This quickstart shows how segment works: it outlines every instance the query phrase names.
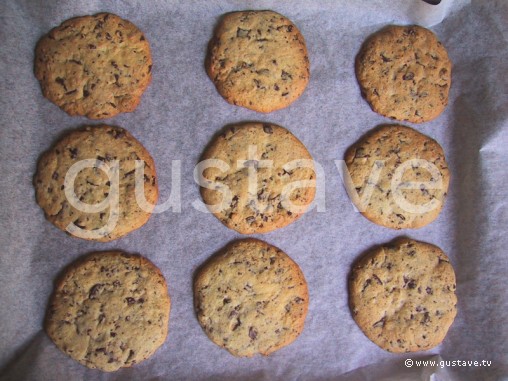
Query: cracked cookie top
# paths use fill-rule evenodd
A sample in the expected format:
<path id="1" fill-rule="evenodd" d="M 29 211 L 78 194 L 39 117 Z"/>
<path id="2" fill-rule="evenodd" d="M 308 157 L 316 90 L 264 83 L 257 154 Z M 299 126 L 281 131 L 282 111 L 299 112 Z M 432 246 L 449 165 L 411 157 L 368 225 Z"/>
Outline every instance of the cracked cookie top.
<path id="1" fill-rule="evenodd" d="M 245 239 L 231 243 L 219 254 L 211 258 L 200 270 L 196 277 L 194 285 L 194 301 L 198 319 L 205 332 L 214 343 L 226 349 L 233 355 L 250 357 L 256 354 L 268 355 L 294 341 L 303 330 L 309 299 L 308 289 L 303 273 L 297 264 L 281 250 L 260 240 L 252 239 Z"/>
<path id="2" fill-rule="evenodd" d="M 210 43 L 206 66 L 209 75 L 219 92 L 229 103 L 257 111 L 266 113 L 286 107 L 296 100 L 303 92 L 309 80 L 309 60 L 304 39 L 297 27 L 285 17 L 272 11 L 245 11 L 229 13 L 223 16 Z"/>
<path id="3" fill-rule="evenodd" d="M 158 197 L 158 187 L 154 161 L 146 149 L 127 131 L 118 127 L 100 125 L 76 130 L 65 136 L 40 158 L 34 180 L 37 202 L 44 211 L 47 219 L 60 229 L 79 235 L 68 228 L 71 223 L 77 228 L 95 234 L 90 239 L 101 241 L 112 241 L 144 225 L 148 220 Z M 78 201 L 90 206 L 105 202 L 104 207 L 97 211 L 76 209 L 77 202 L 70 203 L 65 192 L 65 178 L 70 168 L 75 164 L 91 158 L 98 165 L 106 164 L 113 171 L 115 163 L 118 164 L 118 172 L 107 173 L 98 168 L 85 168 L 77 173 L 74 184 L 68 184 Z M 136 160 L 144 162 L 143 183 L 140 188 L 144 187 L 144 196 L 147 205 L 140 205 L 135 195 L 136 177 Z M 111 194 L 116 188 L 119 194 Z M 104 201 L 109 197 L 110 202 Z M 116 209 L 116 213 L 111 213 Z"/>
<path id="4" fill-rule="evenodd" d="M 436 219 L 443 207 L 449 186 L 450 174 L 442 147 L 433 139 L 411 128 L 398 125 L 385 125 L 375 129 L 368 133 L 346 151 L 345 160 L 352 182 L 352 188 L 349 192 L 354 204 L 365 217 L 376 224 L 394 229 L 415 228 L 423 227 Z"/>
<path id="5" fill-rule="evenodd" d="M 353 268 L 349 282 L 349 301 L 352 314 L 355 321 L 368 338 L 380 347 L 391 352 L 403 353 L 428 350 L 439 344 L 445 337 L 456 315 L 456 307 L 457 299 L 455 293 L 456 285 L 455 274 L 447 256 L 436 246 L 406 238 L 399 238 L 393 242 L 373 249 L 363 257 L 359 261 Z"/>
<path id="6" fill-rule="evenodd" d="M 201 193 L 204 201 L 217 218 L 228 227 L 244 234 L 262 233 L 286 226 L 300 217 L 314 200 L 316 177 L 312 157 L 303 144 L 285 128 L 270 123 L 245 123 L 229 127 L 213 141 L 203 156 L 203 160 L 215 160 L 203 172 L 204 181 L 201 185 Z"/>
<path id="7" fill-rule="evenodd" d="M 75 360 L 88 367 L 110 372 L 123 367 L 129 367 L 150 357 L 164 342 L 167 335 L 170 309 L 170 300 L 165 279 L 159 269 L 145 257 L 116 252 L 95 252 L 72 264 L 57 282 L 48 307 L 45 324 L 46 332 L 58 348 Z"/>
<path id="8" fill-rule="evenodd" d="M 420 123 L 432 120 L 443 112 L 448 102 L 448 95 L 451 83 L 451 73 L 452 65 L 446 50 L 431 30 L 418 26 L 389 26 L 376 33 L 365 42 L 356 59 L 356 75 L 363 95 L 374 111 L 382 115 L 396 120 Z"/>
<path id="9" fill-rule="evenodd" d="M 152 61 L 149 44 L 144 35 L 134 24 L 113 14 L 101 13 L 96 15 L 79 17 L 68 20 L 52 30 L 38 42 L 35 53 L 35 76 L 40 82 L 44 96 L 60 107 L 70 115 L 83 115 L 93 119 L 102 119 L 112 117 L 120 113 L 133 111 L 137 106 L 143 93 L 151 81 Z"/>

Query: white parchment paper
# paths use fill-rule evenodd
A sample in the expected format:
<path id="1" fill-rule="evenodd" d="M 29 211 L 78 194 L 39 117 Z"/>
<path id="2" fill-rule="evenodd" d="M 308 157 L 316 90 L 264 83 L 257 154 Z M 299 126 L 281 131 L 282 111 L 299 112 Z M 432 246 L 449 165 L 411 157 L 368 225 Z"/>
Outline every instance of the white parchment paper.
<path id="1" fill-rule="evenodd" d="M 436 7 L 419 0 L 263 1 L 135 1 L 5 0 L 0 3 L 0 155 L 0 378 L 10 380 L 395 380 L 499 380 L 508 377 L 507 196 L 508 96 L 508 2 L 444 0 Z M 172 161 L 181 160 L 181 211 L 155 214 L 142 229 L 111 243 L 89 242 L 67 236 L 47 222 L 35 201 L 32 180 L 38 157 L 67 130 L 95 122 L 67 115 L 43 97 L 33 73 L 34 46 L 40 37 L 69 17 L 108 11 L 133 21 L 145 33 L 153 48 L 153 80 L 135 113 L 121 115 L 105 122 L 126 128 L 145 145 L 155 159 L 163 202 L 171 195 Z M 301 139 L 325 171 L 326 211 L 311 211 L 293 225 L 258 237 L 281 248 L 300 264 L 308 281 L 311 300 L 304 333 L 291 345 L 266 358 L 235 358 L 212 343 L 204 334 L 195 317 L 192 300 L 192 279 L 196 267 L 231 240 L 241 237 L 209 215 L 196 211 L 191 204 L 200 199 L 198 186 L 193 181 L 193 169 L 209 140 L 223 125 L 250 120 L 268 121 L 285 126 Z M 374 225 L 355 212 L 342 185 L 334 160 L 342 159 L 346 149 L 368 130 L 388 120 L 372 112 L 361 96 L 354 74 L 354 58 L 366 36 L 391 23 L 401 24 L 418 23 L 432 28 L 447 48 L 454 64 L 450 103 L 445 113 L 435 120 L 415 127 L 438 140 L 445 150 L 453 177 L 446 206 L 437 221 L 419 230 L 398 232 Z M 42 322 L 54 279 L 65 266 L 89 251 L 117 249 L 143 254 L 160 267 L 167 280 L 172 301 L 169 335 L 164 345 L 146 362 L 110 375 L 87 369 L 60 352 L 42 331 Z M 428 352 L 410 356 L 415 359 L 437 358 L 447 360 L 491 360 L 491 367 L 405 368 L 404 362 L 409 356 L 389 354 L 370 342 L 353 322 L 347 304 L 347 277 L 352 263 L 369 247 L 391 240 L 402 234 L 438 245 L 449 255 L 457 273 L 458 315 L 443 344 Z M 247 9 L 274 9 L 293 20 L 306 38 L 311 64 L 311 82 L 301 98 L 288 108 L 266 115 L 229 105 L 218 94 L 203 70 L 206 47 L 219 16 L 226 12 Z"/>

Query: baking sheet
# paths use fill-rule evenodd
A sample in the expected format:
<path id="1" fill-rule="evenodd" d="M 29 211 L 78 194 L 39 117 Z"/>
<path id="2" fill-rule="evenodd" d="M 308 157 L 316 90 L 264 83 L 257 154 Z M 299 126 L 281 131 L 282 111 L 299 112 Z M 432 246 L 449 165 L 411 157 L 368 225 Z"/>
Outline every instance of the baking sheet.
<path id="1" fill-rule="evenodd" d="M 8 0 L 0 3 L 0 90 L 0 152 L 1 156 L 0 281 L 0 378 L 11 380 L 141 380 L 225 380 L 330 380 L 398 379 L 413 379 L 466 380 L 496 380 L 508 377 L 508 294 L 505 280 L 508 267 L 506 258 L 508 215 L 507 207 L 508 85 L 508 9 L 506 1 L 443 1 L 435 7 L 418 0 L 249 2 L 240 0 L 188 2 L 166 1 L 52 1 Z M 113 243 L 95 243 L 69 237 L 46 221 L 34 198 L 32 178 L 39 155 L 67 130 L 95 122 L 67 115 L 43 97 L 32 70 L 35 43 L 44 34 L 68 18 L 108 10 L 132 21 L 145 33 L 152 46 L 153 80 L 135 113 L 121 115 L 105 122 L 126 128 L 145 145 L 156 161 L 162 202 L 170 196 L 172 161 L 181 161 L 181 210 L 155 214 L 143 228 Z M 197 266 L 239 234 L 225 228 L 211 215 L 198 212 L 191 204 L 200 199 L 198 186 L 193 181 L 192 171 L 209 139 L 225 124 L 249 120 L 269 121 L 287 127 L 303 142 L 325 171 L 325 211 L 314 210 L 284 229 L 257 237 L 284 249 L 302 267 L 310 288 L 310 306 L 303 334 L 291 345 L 266 358 L 237 359 L 213 344 L 202 331 L 193 312 L 192 278 Z M 435 120 L 415 127 L 438 140 L 444 147 L 452 174 L 449 197 L 441 216 L 433 223 L 417 231 L 394 231 L 372 224 L 354 210 L 343 187 L 334 160 L 342 159 L 346 149 L 368 130 L 388 120 L 372 112 L 360 94 L 354 75 L 354 57 L 367 35 L 390 23 L 418 23 L 432 28 L 446 46 L 454 64 L 450 103 L 445 113 Z M 167 280 L 172 301 L 169 336 L 151 360 L 110 375 L 85 368 L 61 353 L 42 332 L 42 321 L 54 279 L 65 266 L 87 252 L 110 249 L 141 253 L 159 265 Z M 458 315 L 443 344 L 433 350 L 409 357 L 416 359 L 438 354 L 445 360 L 490 360 L 492 367 L 474 368 L 451 367 L 439 371 L 428 367 L 409 370 L 402 362 L 410 356 L 389 354 L 370 342 L 354 323 L 347 306 L 347 275 L 354 260 L 372 245 L 386 242 L 402 234 L 439 245 L 450 257 L 457 273 Z M 242 9 L 272 9 L 289 17 L 300 28 L 307 42 L 311 64 L 311 82 L 301 98 L 288 108 L 266 115 L 229 105 L 219 96 L 204 70 L 205 49 L 220 14 Z"/>

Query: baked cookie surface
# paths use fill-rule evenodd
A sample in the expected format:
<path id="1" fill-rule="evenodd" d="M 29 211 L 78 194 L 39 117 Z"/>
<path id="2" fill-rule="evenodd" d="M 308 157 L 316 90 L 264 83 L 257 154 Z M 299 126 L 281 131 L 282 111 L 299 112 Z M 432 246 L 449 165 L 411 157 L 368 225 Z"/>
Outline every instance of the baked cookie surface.
<path id="1" fill-rule="evenodd" d="M 432 120 L 443 112 L 448 102 L 448 95 L 451 83 L 451 76 L 452 64 L 446 50 L 431 30 L 418 26 L 389 26 L 372 35 L 363 45 L 356 59 L 356 75 L 363 95 L 374 111 L 384 116 L 399 120 L 420 123 Z"/>
<path id="2" fill-rule="evenodd" d="M 352 182 L 352 192 L 359 197 L 352 197 L 353 203 L 367 219 L 379 225 L 395 229 L 420 228 L 436 219 L 443 207 L 449 185 L 450 175 L 442 147 L 434 140 L 409 127 L 397 125 L 385 125 L 374 129 L 368 133 L 346 151 L 345 160 Z"/>
<path id="3" fill-rule="evenodd" d="M 210 43 L 206 65 L 207 72 L 222 97 L 231 104 L 266 113 L 287 107 L 302 94 L 309 80 L 310 70 L 308 55 L 304 39 L 297 27 L 285 17 L 272 11 L 244 11 L 229 13 L 223 16 Z"/>
<path id="4" fill-rule="evenodd" d="M 112 117 L 119 113 L 134 111 L 140 101 L 141 96 L 151 81 L 152 61 L 149 44 L 144 35 L 134 24 L 113 14 L 101 13 L 96 15 L 79 17 L 68 20 L 52 30 L 38 42 L 35 52 L 35 76 L 39 80 L 44 96 L 71 115 L 83 115 L 94 120 Z"/>
<path id="5" fill-rule="evenodd" d="M 308 308 L 309 298 L 307 286 L 304 276 L 298 265 L 281 250 L 260 240 L 244 239 L 230 244 L 219 254 L 210 259 L 200 270 L 195 279 L 194 286 L 194 299 L 197 316 L 200 324 L 210 339 L 216 344 L 226 349 L 235 356 L 249 357 L 258 354 L 267 355 L 293 342 L 302 331 Z"/>
<path id="6" fill-rule="evenodd" d="M 146 149 L 127 131 L 121 128 L 102 125 L 87 127 L 73 131 L 65 136 L 40 158 L 34 180 L 37 202 L 44 211 L 47 219 L 60 229 L 82 238 L 100 241 L 112 241 L 144 225 L 148 220 L 158 197 L 158 187 L 154 161 Z M 66 195 L 65 178 L 71 167 L 87 159 L 96 164 L 107 166 L 112 170 L 109 174 L 98 168 L 85 168 L 76 173 L 73 189 L 69 179 L 68 188 L 75 196 L 71 203 Z M 136 160 L 144 161 L 143 182 L 138 186 L 144 190 L 146 205 L 138 203 L 136 196 Z M 97 210 L 88 209 L 103 202 L 106 204 Z M 118 166 L 118 173 L 111 169 Z M 85 204 L 83 209 L 79 202 Z"/>
<path id="7" fill-rule="evenodd" d="M 95 368 L 108 372 L 131 366 L 148 358 L 163 344 L 167 335 L 170 309 L 170 301 L 165 280 L 159 269 L 147 259 L 141 256 L 114 251 L 93 253 L 72 264 L 57 282 L 48 309 L 45 324 L 46 332 L 58 348 L 75 360 L 90 368 Z"/>
<path id="8" fill-rule="evenodd" d="M 442 342 L 455 318 L 457 299 L 455 293 L 456 283 L 454 270 L 446 255 L 437 246 L 405 238 L 401 238 L 391 243 L 375 248 L 362 258 L 353 268 L 349 283 L 349 300 L 353 318 L 367 337 L 381 348 L 391 352 L 411 352 L 428 350 Z"/>
<path id="9" fill-rule="evenodd" d="M 219 220 L 228 227 L 244 234 L 262 233 L 286 226 L 300 217 L 312 202 L 315 194 L 315 175 L 312 157 L 303 144 L 285 128 L 270 123 L 245 123 L 229 127 L 213 141 L 203 155 L 203 160 L 216 160 L 225 167 L 221 168 L 216 164 L 203 171 L 204 184 L 202 184 L 201 192 L 204 202 Z M 227 194 L 223 189 L 230 190 Z"/>

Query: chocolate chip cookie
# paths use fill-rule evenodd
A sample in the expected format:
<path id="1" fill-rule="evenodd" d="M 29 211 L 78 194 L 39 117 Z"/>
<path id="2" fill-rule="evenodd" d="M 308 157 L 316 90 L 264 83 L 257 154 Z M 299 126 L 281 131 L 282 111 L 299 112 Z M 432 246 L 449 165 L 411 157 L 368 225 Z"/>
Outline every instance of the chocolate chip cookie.
<path id="1" fill-rule="evenodd" d="M 170 301 L 165 280 L 159 269 L 147 259 L 141 256 L 114 251 L 93 253 L 71 265 L 57 282 L 48 309 L 45 324 L 46 332 L 58 348 L 75 360 L 88 367 L 110 372 L 123 367 L 129 367 L 150 357 L 164 342 L 167 335 L 170 309 Z"/>
<path id="2" fill-rule="evenodd" d="M 158 187 L 154 161 L 146 149 L 127 131 L 121 128 L 102 125 L 86 127 L 72 132 L 65 136 L 43 155 L 39 161 L 34 179 L 37 202 L 44 211 L 47 219 L 59 228 L 77 237 L 100 241 L 112 241 L 144 225 L 148 220 L 158 197 Z M 139 194 L 135 195 L 137 183 Z M 140 169 L 136 172 L 136 161 Z M 79 168 L 83 163 L 88 165 Z"/>
<path id="3" fill-rule="evenodd" d="M 201 194 L 210 211 L 223 223 L 228 227 L 244 234 L 262 233 L 286 226 L 302 216 L 313 201 L 315 193 L 315 173 L 312 158 L 304 145 L 285 128 L 270 123 L 246 123 L 231 126 L 216 138 L 205 152 L 202 163 L 209 163 L 209 167 L 203 170 Z"/>
<path id="4" fill-rule="evenodd" d="M 368 338 L 380 347 L 391 352 L 411 352 L 428 350 L 442 342 L 455 318 L 457 299 L 455 293 L 456 283 L 454 270 L 448 258 L 441 249 L 434 245 L 405 238 L 400 238 L 390 243 L 373 249 L 361 259 L 353 268 L 349 282 L 349 300 L 353 318 Z"/>
<path id="5" fill-rule="evenodd" d="M 200 270 L 195 278 L 194 289 L 194 300 L 198 320 L 208 337 L 216 344 L 226 349 L 235 356 L 249 357 L 257 354 L 268 355 L 289 344 L 297 338 L 303 329 L 309 301 L 307 285 L 303 274 L 298 265 L 279 249 L 262 241 L 253 239 L 246 239 L 231 243 L 220 253 L 209 260 Z"/>
<path id="6" fill-rule="evenodd" d="M 83 115 L 94 120 L 112 117 L 120 113 L 133 111 L 137 106 L 143 93 L 151 81 L 152 61 L 149 44 L 144 35 L 134 24 L 111 13 L 101 13 L 96 15 L 79 17 L 68 20 L 52 30 L 38 42 L 35 53 L 35 75 L 40 82 L 44 96 L 71 115 Z"/>
<path id="7" fill-rule="evenodd" d="M 272 11 L 243 11 L 225 14 L 221 20 L 209 45 L 206 67 L 209 76 L 224 99 L 230 103 L 256 111 L 267 113 L 287 107 L 303 93 L 309 80 L 310 66 L 304 38 L 296 26 L 285 17 Z"/>
<path id="8" fill-rule="evenodd" d="M 408 127 L 397 125 L 385 125 L 375 129 L 363 137 L 346 151 L 345 160 L 352 182 L 347 184 L 348 190 L 354 204 L 367 219 L 379 225 L 395 229 L 420 228 L 436 219 L 443 207 L 449 186 L 450 174 L 442 147 L 435 140 Z"/>
<path id="9" fill-rule="evenodd" d="M 363 95 L 374 111 L 384 116 L 399 120 L 420 123 L 432 120 L 443 112 L 448 102 L 448 96 L 450 88 L 452 64 L 445 48 L 432 31 L 419 26 L 388 26 L 370 37 L 364 44 L 356 59 L 356 74 Z"/>

